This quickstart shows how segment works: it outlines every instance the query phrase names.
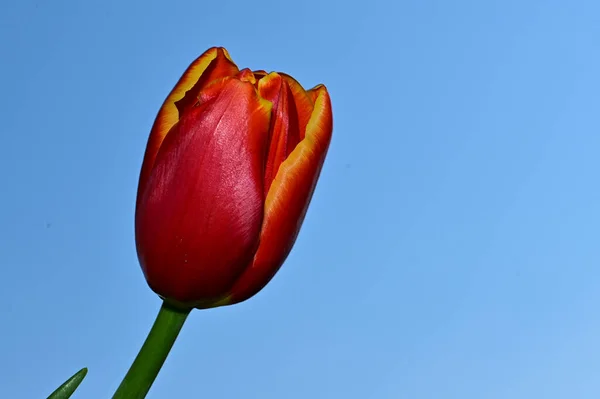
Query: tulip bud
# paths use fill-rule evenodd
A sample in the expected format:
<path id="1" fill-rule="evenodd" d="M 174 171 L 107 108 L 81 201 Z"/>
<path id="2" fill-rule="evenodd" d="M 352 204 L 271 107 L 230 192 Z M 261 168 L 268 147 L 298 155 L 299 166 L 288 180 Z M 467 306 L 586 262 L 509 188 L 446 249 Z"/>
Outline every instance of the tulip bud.
<path id="1" fill-rule="evenodd" d="M 300 230 L 328 149 L 332 132 L 332 113 L 328 92 L 322 84 L 308 91 L 287 74 L 238 69 L 224 48 L 211 48 L 189 66 L 160 109 L 150 134 L 141 171 L 136 204 L 135 227 L 137 252 L 144 275 L 151 289 L 171 304 L 184 307 L 206 308 L 234 304 L 252 297 L 270 281 L 286 259 Z"/>

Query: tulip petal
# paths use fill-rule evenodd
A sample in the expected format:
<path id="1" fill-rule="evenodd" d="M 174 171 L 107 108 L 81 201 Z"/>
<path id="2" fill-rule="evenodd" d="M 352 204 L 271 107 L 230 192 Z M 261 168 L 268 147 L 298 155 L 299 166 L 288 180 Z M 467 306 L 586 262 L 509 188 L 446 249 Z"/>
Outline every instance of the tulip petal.
<path id="1" fill-rule="evenodd" d="M 300 136 L 296 110 L 292 95 L 288 86 L 281 76 L 276 73 L 272 73 L 259 81 L 258 88 L 259 92 L 262 98 L 269 100 L 273 105 L 271 123 L 269 131 L 269 141 L 270 141 L 265 169 L 264 187 L 266 195 L 281 163 L 285 160 L 291 151 L 295 148 L 299 141 Z"/>
<path id="2" fill-rule="evenodd" d="M 271 73 L 259 81 L 258 88 L 260 95 L 272 103 L 273 107 L 269 137 L 270 142 L 265 170 L 265 194 L 269 190 L 272 182 L 281 164 L 296 147 L 299 142 L 304 138 L 306 127 L 314 106 L 313 101 L 299 83 L 289 76 L 276 73 Z"/>
<path id="3" fill-rule="evenodd" d="M 250 69 L 246 68 L 237 73 L 236 76 L 240 80 L 249 82 L 254 85 L 256 84 L 256 78 L 254 74 Z"/>
<path id="4" fill-rule="evenodd" d="M 247 268 L 234 285 L 228 298 L 224 299 L 221 304 L 230 304 L 246 300 L 262 289 L 276 273 L 288 255 L 297 237 L 313 193 L 330 143 L 332 131 L 332 115 L 330 99 L 325 87 L 321 86 L 315 89 L 314 109 L 307 125 L 305 138 L 296 147 L 289 156 L 280 166 L 266 198 L 264 219 L 261 233 L 260 244 L 251 266 Z"/>
<path id="5" fill-rule="evenodd" d="M 282 73 L 282 75 L 289 87 L 293 95 L 298 115 L 298 120 L 301 140 L 305 139 L 306 128 L 311 117 L 312 116 L 315 105 L 316 96 L 311 96 L 310 91 L 307 92 L 295 79 L 288 75 Z"/>
<path id="6" fill-rule="evenodd" d="M 238 68 L 228 56 L 225 49 L 217 48 L 216 56 L 211 62 L 200 76 L 194 85 L 186 91 L 184 95 L 180 100 L 174 101 L 180 120 L 182 115 L 196 104 L 198 95 L 202 90 L 212 82 L 222 78 L 235 75 L 239 72 Z"/>
<path id="7" fill-rule="evenodd" d="M 189 66 L 164 102 L 156 118 L 149 137 L 143 162 L 138 190 L 138 194 L 144 190 L 146 182 L 150 174 L 160 147 L 166 135 L 177 122 L 184 111 L 194 105 L 198 93 L 208 84 L 216 79 L 236 74 L 238 69 L 231 59 L 226 49 L 214 47 L 205 52 L 193 62 Z"/>
<path id="8" fill-rule="evenodd" d="M 136 238 L 140 262 L 150 287 L 165 298 L 173 298 L 182 303 L 193 304 L 200 298 L 220 297 L 229 290 L 255 254 L 263 218 L 264 191 L 262 174 L 265 160 L 266 142 L 272 104 L 259 97 L 253 84 L 233 78 L 225 78 L 209 86 L 198 95 L 199 105 L 184 113 L 181 120 L 174 125 L 161 146 L 145 189 L 141 194 L 136 212 Z"/>

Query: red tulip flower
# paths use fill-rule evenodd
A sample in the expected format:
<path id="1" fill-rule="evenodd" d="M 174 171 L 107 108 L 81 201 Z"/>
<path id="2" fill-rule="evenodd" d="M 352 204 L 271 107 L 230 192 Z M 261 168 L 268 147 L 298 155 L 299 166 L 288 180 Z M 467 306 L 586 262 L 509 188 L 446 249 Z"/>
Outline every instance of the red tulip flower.
<path id="1" fill-rule="evenodd" d="M 137 196 L 135 226 L 138 257 L 149 286 L 168 303 L 181 307 L 207 308 L 232 304 L 246 300 L 262 289 L 278 271 L 294 244 L 307 210 L 328 149 L 332 133 L 332 112 L 328 92 L 322 84 L 306 91 L 296 80 L 286 74 L 238 69 L 224 48 L 211 48 L 190 65 L 161 107 L 150 134 L 141 172 Z"/>

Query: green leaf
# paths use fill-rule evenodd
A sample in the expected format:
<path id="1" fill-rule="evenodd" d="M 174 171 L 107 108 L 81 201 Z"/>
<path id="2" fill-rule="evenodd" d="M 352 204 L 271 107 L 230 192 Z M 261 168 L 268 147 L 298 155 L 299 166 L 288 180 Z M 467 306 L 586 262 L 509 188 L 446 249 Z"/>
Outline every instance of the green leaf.
<path id="1" fill-rule="evenodd" d="M 88 372 L 87 368 L 83 368 L 80 370 L 66 381 L 50 395 L 47 399 L 67 399 L 71 397 L 71 396 L 78 387 Z"/>

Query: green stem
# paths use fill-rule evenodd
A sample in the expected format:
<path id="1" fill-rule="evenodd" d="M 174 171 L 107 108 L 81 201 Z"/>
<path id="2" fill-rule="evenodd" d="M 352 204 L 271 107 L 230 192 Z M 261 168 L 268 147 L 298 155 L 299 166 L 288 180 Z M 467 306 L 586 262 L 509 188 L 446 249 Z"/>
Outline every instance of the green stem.
<path id="1" fill-rule="evenodd" d="M 190 309 L 184 310 L 176 309 L 164 303 L 163 303 L 148 336 L 129 370 L 114 395 L 112 399 L 141 399 L 145 398 L 168 355 L 186 319 L 190 312 Z"/>

